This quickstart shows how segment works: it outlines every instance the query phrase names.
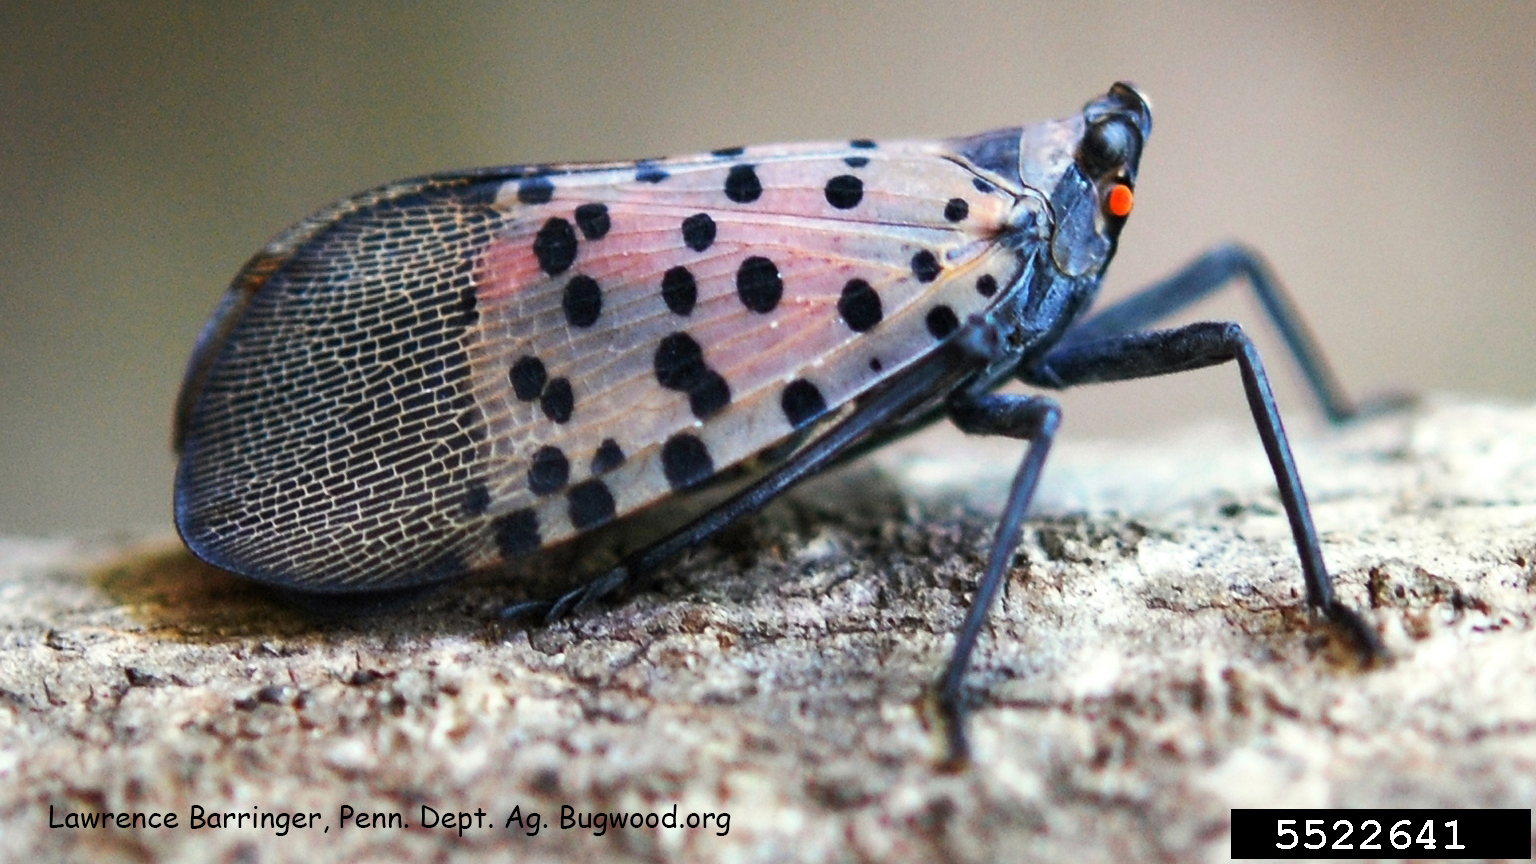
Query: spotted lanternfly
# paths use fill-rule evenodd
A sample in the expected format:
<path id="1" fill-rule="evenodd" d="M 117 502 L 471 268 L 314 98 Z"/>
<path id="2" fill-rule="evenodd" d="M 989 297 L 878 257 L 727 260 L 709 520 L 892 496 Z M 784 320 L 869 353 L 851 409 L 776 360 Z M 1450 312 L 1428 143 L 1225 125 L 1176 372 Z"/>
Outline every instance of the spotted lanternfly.
<path id="1" fill-rule="evenodd" d="M 1299 549 L 1310 605 L 1343 629 L 1366 656 L 1378 651 L 1372 630 L 1334 597 L 1290 450 L 1258 355 L 1236 323 L 1199 323 L 1162 331 L 1146 327 L 1241 275 L 1253 285 L 1334 420 L 1353 413 L 1280 286 L 1253 252 L 1224 246 L 1133 297 L 1085 318 L 1133 203 L 1138 161 L 1152 124 L 1149 102 L 1132 85 L 1118 84 L 1069 118 L 957 139 L 732 147 L 697 156 L 637 162 L 482 169 L 400 182 L 343 200 L 283 233 L 245 265 L 197 342 L 178 405 L 175 516 L 182 538 L 206 562 L 265 582 L 311 592 L 367 592 L 440 582 L 580 536 L 770 451 L 780 457 L 759 480 L 592 582 L 554 601 L 518 607 L 559 617 L 623 586 L 830 463 L 945 415 L 965 431 L 1030 441 L 939 693 L 954 758 L 965 755 L 961 682 L 989 605 L 1005 573 L 1060 414 L 1052 399 L 992 392 L 1011 379 L 1046 388 L 1158 375 L 1236 360 Z"/>

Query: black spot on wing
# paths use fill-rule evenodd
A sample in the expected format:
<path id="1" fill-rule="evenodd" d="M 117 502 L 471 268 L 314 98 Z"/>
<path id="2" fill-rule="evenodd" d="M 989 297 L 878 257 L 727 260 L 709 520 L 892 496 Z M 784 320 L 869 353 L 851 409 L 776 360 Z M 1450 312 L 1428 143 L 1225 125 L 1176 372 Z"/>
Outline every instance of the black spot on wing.
<path id="1" fill-rule="evenodd" d="M 539 359 L 530 355 L 525 355 L 517 360 L 509 371 L 509 378 L 515 395 L 519 400 L 527 402 L 538 398 L 543 393 L 547 378 L 545 366 Z"/>
<path id="2" fill-rule="evenodd" d="M 762 186 L 753 165 L 736 165 L 730 169 L 725 182 L 724 189 L 726 196 L 732 201 L 738 203 L 749 203 L 758 199 L 762 192 Z"/>
<path id="3" fill-rule="evenodd" d="M 552 421 L 563 424 L 569 421 L 574 409 L 574 395 L 571 383 L 567 378 L 561 377 L 549 381 L 540 397 L 540 407 L 544 414 Z"/>
<path id="4" fill-rule="evenodd" d="M 590 468 L 592 475 L 600 475 L 608 472 L 622 465 L 626 457 L 623 451 L 614 439 L 608 438 L 601 443 L 591 460 Z"/>
<path id="5" fill-rule="evenodd" d="M 956 313 L 947 305 L 940 304 L 934 307 L 925 318 L 926 327 L 934 338 L 942 340 L 958 329 L 959 323 Z"/>
<path id="6" fill-rule="evenodd" d="M 574 213 L 577 225 L 586 239 L 591 240 L 599 239 L 605 236 L 611 228 L 611 219 L 607 206 L 601 203 L 589 203 L 578 206 Z"/>
<path id="7" fill-rule="evenodd" d="M 653 357 L 654 372 L 660 385 L 671 390 L 686 391 L 708 370 L 703 357 L 702 347 L 687 333 L 676 332 L 662 339 Z"/>
<path id="8" fill-rule="evenodd" d="M 530 490 L 539 495 L 551 494 L 565 487 L 569 480 L 570 470 L 569 460 L 560 448 L 552 446 L 545 446 L 536 451 L 531 460 L 527 475 Z"/>
<path id="9" fill-rule="evenodd" d="M 661 454 L 664 474 L 672 489 L 680 490 L 699 483 L 711 476 L 714 471 L 713 461 L 705 444 L 696 435 L 681 433 L 671 437 L 664 443 Z"/>
<path id="10" fill-rule="evenodd" d="M 583 328 L 592 326 L 600 317 L 602 306 L 602 291 L 595 279 L 585 275 L 576 275 L 569 280 L 564 290 L 562 301 L 562 307 L 569 324 L 574 327 Z"/>
<path id="11" fill-rule="evenodd" d="M 780 301 L 783 291 L 783 283 L 777 267 L 770 259 L 760 256 L 751 256 L 744 260 L 738 269 L 736 280 L 737 292 L 741 301 L 749 310 L 759 313 L 766 313 L 772 311 Z"/>
<path id="12" fill-rule="evenodd" d="M 667 270 L 662 279 L 662 296 L 669 310 L 680 316 L 690 315 L 697 301 L 697 284 L 693 274 L 685 267 L 677 266 Z"/>
<path id="13" fill-rule="evenodd" d="M 612 520 L 615 515 L 615 500 L 606 483 L 599 479 L 590 479 L 572 487 L 567 494 L 568 511 L 571 522 L 579 530 L 585 530 Z"/>
<path id="14" fill-rule="evenodd" d="M 697 419 L 702 420 L 707 419 L 730 405 L 731 393 L 728 384 L 722 376 L 712 370 L 708 370 L 697 386 L 689 390 L 690 409 Z"/>
<path id="15" fill-rule="evenodd" d="M 541 268 L 550 276 L 558 275 L 568 269 L 573 262 L 577 251 L 577 242 L 576 233 L 570 222 L 562 218 L 554 217 L 546 221 L 535 237 L 532 248 Z"/>
<path id="16" fill-rule="evenodd" d="M 819 389 L 811 382 L 802 378 L 793 381 L 785 387 L 781 397 L 781 407 L 785 416 L 791 427 L 798 429 L 824 413 L 828 409 L 825 399 Z"/>
<path id="17" fill-rule="evenodd" d="M 922 250 L 913 255 L 910 264 L 913 273 L 920 283 L 928 283 L 934 281 L 942 270 L 934 254 L 928 250 Z"/>
<path id="18" fill-rule="evenodd" d="M 852 175 L 837 175 L 828 181 L 824 189 L 825 198 L 832 207 L 839 209 L 850 209 L 856 206 L 861 202 L 863 193 L 863 181 Z"/>
<path id="19" fill-rule="evenodd" d="M 681 229 L 685 244 L 691 249 L 697 252 L 702 252 L 709 248 L 716 238 L 717 228 L 713 219 L 706 213 L 701 212 L 688 217 L 681 223 Z"/>
<path id="20" fill-rule="evenodd" d="M 879 294 L 866 280 L 856 278 L 848 281 L 843 289 L 837 305 L 839 313 L 849 328 L 857 332 L 865 332 L 879 324 L 883 317 L 882 303 Z"/>

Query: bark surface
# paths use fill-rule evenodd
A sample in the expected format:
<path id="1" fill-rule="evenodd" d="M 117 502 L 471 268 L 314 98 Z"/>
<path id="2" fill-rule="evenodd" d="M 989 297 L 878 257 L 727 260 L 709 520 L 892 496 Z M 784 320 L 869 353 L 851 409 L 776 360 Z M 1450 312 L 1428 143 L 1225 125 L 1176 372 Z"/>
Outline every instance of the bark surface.
<path id="1" fill-rule="evenodd" d="M 815 480 L 615 603 L 545 628 L 502 623 L 495 612 L 508 601 L 543 595 L 541 575 L 570 569 L 569 557 L 553 556 L 505 577 L 477 577 L 377 614 L 338 618 L 297 610 L 262 589 L 199 564 L 172 539 L 0 540 L 0 859 L 337 861 L 394 858 L 761 861 L 1224 860 L 1231 807 L 1533 807 L 1536 793 L 1536 408 L 1441 400 L 1341 431 L 1307 430 L 1296 436 L 1297 457 L 1340 596 L 1377 628 L 1394 659 L 1384 668 L 1363 672 L 1307 614 L 1295 551 L 1257 440 L 1249 429 L 1210 426 L 1139 444 L 1059 441 L 1019 554 L 968 676 L 975 764 L 946 774 L 927 701 L 974 588 L 1019 447 L 952 437 L 928 453 L 888 453 Z M 590 828 L 591 813 L 672 813 L 718 815 L 706 828 Z M 320 813 L 317 827 L 189 827 L 194 806 L 206 814 Z M 105 811 L 178 814 L 176 829 L 49 827 Z M 409 829 L 342 826 L 341 809 L 400 815 Z M 439 813 L 485 813 L 467 829 L 422 826 L 423 805 Z"/>

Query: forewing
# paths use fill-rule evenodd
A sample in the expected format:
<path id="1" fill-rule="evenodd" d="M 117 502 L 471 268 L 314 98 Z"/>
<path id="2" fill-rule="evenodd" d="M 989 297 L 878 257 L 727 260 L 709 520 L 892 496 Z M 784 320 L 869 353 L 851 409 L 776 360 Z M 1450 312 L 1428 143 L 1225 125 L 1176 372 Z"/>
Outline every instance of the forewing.
<path id="1" fill-rule="evenodd" d="M 1016 278 L 1017 253 L 998 242 L 1013 200 L 934 143 L 853 144 L 761 148 L 628 166 L 582 166 L 432 181 L 355 201 L 279 247 L 239 312 L 201 381 L 178 483 L 178 521 L 188 542 L 205 557 L 250 575 L 319 590 L 385 587 L 440 579 L 563 540 L 714 475 L 856 397 L 928 351 Z"/>

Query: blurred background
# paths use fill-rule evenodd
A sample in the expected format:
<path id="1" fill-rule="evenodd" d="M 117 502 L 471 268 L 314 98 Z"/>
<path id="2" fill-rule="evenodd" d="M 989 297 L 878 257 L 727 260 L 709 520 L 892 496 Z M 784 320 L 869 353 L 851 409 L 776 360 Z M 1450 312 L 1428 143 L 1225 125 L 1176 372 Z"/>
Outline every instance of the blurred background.
<path id="1" fill-rule="evenodd" d="M 1138 83 L 1153 99 L 1157 126 L 1142 164 L 1136 207 L 1105 290 L 1117 298 L 1222 239 L 1240 238 L 1263 250 L 1282 274 L 1352 395 L 1391 389 L 1451 391 L 1525 401 L 1536 395 L 1536 243 L 1536 4 L 1284 3 L 825 2 L 526 2 L 333 4 L 5 3 L 0 27 L 0 535 L 169 528 L 171 407 L 193 338 L 235 271 L 272 235 L 329 200 L 393 179 L 443 169 L 513 163 L 659 156 L 745 143 L 856 137 L 943 137 L 1065 115 L 1121 77 Z M 1075 438 L 1132 436 L 1199 418 L 1246 415 L 1236 372 L 1227 368 L 1065 394 L 1064 448 Z M 1261 341 L 1292 430 L 1315 429 L 1317 412 L 1248 295 L 1235 291 L 1193 315 L 1244 321 Z"/>

